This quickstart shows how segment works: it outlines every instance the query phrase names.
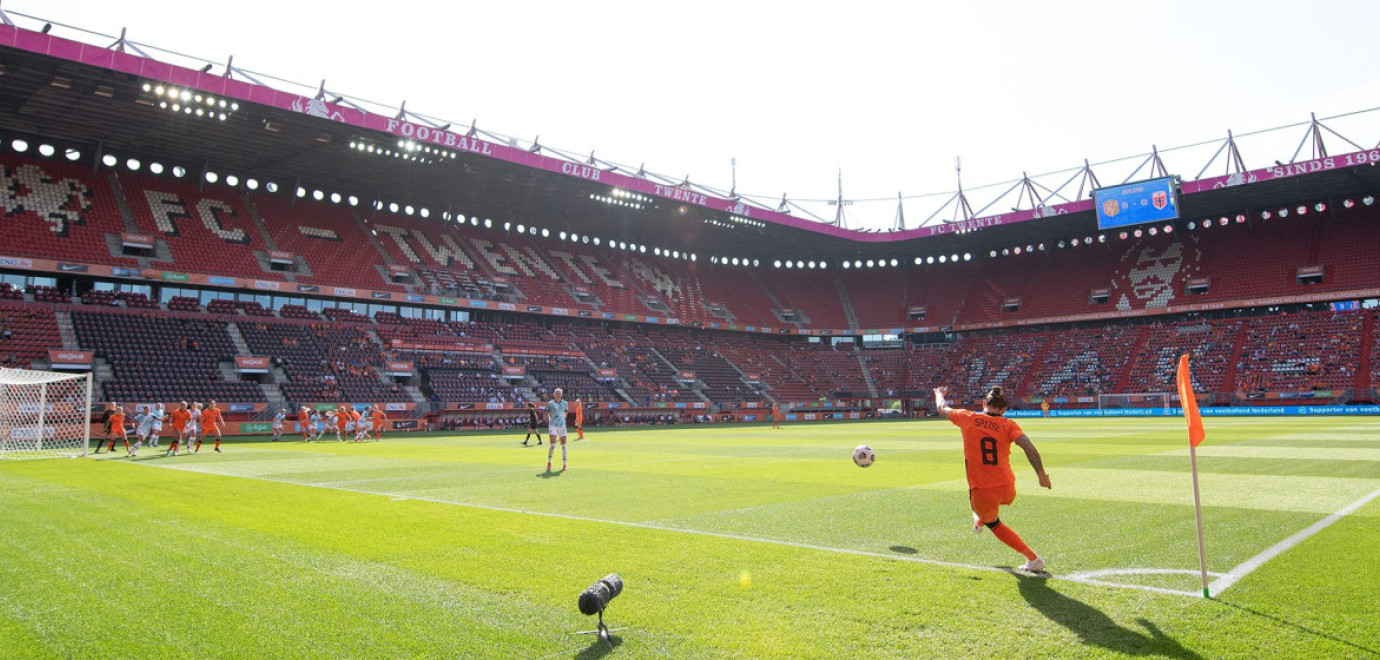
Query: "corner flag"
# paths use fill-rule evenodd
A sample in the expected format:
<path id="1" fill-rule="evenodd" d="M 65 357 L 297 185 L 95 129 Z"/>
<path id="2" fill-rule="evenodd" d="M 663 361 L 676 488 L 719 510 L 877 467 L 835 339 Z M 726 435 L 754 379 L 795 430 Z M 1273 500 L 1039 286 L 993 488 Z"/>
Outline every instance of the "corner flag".
<path id="1" fill-rule="evenodd" d="M 1204 440 L 1205 433 L 1195 396 L 1192 387 L 1188 353 L 1179 358 L 1176 381 L 1182 409 L 1187 420 L 1190 444 L 1195 448 Z"/>
<path id="2" fill-rule="evenodd" d="M 1210 598 L 1207 568 L 1206 563 L 1201 501 L 1198 479 L 1198 472 L 1196 460 L 1196 448 L 1206 436 L 1192 387 L 1188 353 L 1180 356 L 1176 379 L 1182 409 L 1188 424 L 1190 447 L 1190 455 L 1195 506 L 1203 597 Z"/>

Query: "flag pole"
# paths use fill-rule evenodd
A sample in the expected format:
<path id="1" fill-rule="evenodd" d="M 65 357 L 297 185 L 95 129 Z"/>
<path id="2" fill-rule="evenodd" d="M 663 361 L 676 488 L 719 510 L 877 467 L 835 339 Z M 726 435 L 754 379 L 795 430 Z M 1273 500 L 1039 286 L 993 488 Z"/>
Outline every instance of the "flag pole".
<path id="1" fill-rule="evenodd" d="M 1190 454 L 1197 529 L 1198 547 L 1200 558 L 1200 565 L 1202 584 L 1203 598 L 1211 598 L 1208 583 L 1202 511 L 1198 477 L 1198 471 L 1196 459 L 1196 447 L 1190 443 Z"/>
<path id="2" fill-rule="evenodd" d="M 1188 425 L 1192 476 L 1202 584 L 1202 591 L 1204 598 L 1211 598 L 1208 581 L 1201 500 L 1196 457 L 1196 447 L 1205 437 L 1203 426 L 1195 395 L 1193 391 L 1189 360 L 1190 355 L 1186 353 L 1180 356 L 1175 378 L 1180 400 L 1181 409 Z"/>

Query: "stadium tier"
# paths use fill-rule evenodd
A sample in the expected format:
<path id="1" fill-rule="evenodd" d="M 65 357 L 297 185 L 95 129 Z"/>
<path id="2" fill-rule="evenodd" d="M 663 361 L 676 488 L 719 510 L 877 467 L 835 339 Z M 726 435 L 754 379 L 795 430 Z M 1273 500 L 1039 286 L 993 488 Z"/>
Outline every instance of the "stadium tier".
<path id="1" fill-rule="evenodd" d="M 0 203 L 5 211 L 0 223 L 5 229 L 5 253 L 9 255 L 136 267 L 135 259 L 119 256 L 121 232 L 134 231 L 133 218 L 123 218 L 116 192 L 111 189 L 110 180 L 103 176 L 93 176 L 91 168 L 47 159 L 32 159 L 13 154 L 0 155 Z"/>
<path id="2" fill-rule="evenodd" d="M 112 312 L 71 312 L 71 320 L 81 347 L 94 352 L 98 376 L 102 361 L 109 364 L 112 377 L 101 380 L 106 400 L 126 402 L 190 401 L 265 402 L 263 391 L 256 385 L 225 377 L 224 363 L 232 363 L 236 352 L 225 323 L 209 317 L 182 315 L 167 317 L 153 316 L 147 311 L 120 313 Z"/>
<path id="3" fill-rule="evenodd" d="M 1196 229 L 1136 237 L 1107 234 L 1105 240 L 1062 249 L 1052 247 L 969 262 L 833 269 L 735 268 L 648 255 L 432 218 L 423 218 L 261 193 L 242 195 L 226 188 L 128 172 L 96 175 L 71 164 L 7 154 L 0 161 L 7 184 L 5 228 L 18 238 L 5 251 L 21 256 L 248 278 L 253 280 L 461 296 L 531 305 L 675 318 L 683 323 L 730 323 L 806 329 L 882 328 L 986 325 L 1171 308 L 1175 306 L 1353 289 L 1380 281 L 1380 266 L 1369 257 L 1380 244 L 1372 228 L 1379 212 L 1372 205 L 1340 208 L 1264 220 L 1188 223 Z M 128 250 L 124 233 L 155 237 L 149 250 Z"/>

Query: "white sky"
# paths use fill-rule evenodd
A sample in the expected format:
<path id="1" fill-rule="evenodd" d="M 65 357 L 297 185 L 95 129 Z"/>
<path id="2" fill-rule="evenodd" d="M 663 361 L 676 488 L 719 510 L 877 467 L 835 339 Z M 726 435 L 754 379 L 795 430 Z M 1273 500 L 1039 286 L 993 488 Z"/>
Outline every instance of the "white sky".
<path id="1" fill-rule="evenodd" d="M 728 189 L 731 158 L 738 158 L 738 191 L 768 198 L 833 198 L 837 168 L 842 168 L 848 198 L 890 198 L 954 190 L 954 156 L 962 156 L 964 182 L 969 188 L 1082 164 L 1225 136 L 1227 128 L 1243 132 L 1380 106 L 1380 66 L 1374 65 L 1373 28 L 1380 24 L 1380 1 L 1356 1 L 968 2 L 520 2 L 386 2 L 2 0 L 1 8 L 114 35 L 127 26 L 132 40 L 221 62 L 233 53 L 237 67 L 313 85 L 326 78 L 330 90 L 434 116 L 521 138 L 629 165 Z M 1288 159 L 1304 132 L 1292 128 L 1271 147 L 1242 145 L 1248 168 Z M 1380 140 L 1380 113 L 1329 123 L 1368 148 Z M 896 209 L 894 201 L 853 206 L 849 225 L 891 226 Z M 1193 179 L 1214 147 L 1197 157 L 1166 158 L 1170 171 Z M 943 199 L 907 201 L 907 223 L 913 227 Z"/>

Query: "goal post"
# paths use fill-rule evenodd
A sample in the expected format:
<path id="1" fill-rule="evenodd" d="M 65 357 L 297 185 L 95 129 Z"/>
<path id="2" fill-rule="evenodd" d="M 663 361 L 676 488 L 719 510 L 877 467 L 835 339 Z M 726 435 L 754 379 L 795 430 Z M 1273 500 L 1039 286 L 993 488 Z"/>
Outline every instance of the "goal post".
<path id="1" fill-rule="evenodd" d="M 88 452 L 90 441 L 90 406 L 92 394 L 92 375 L 0 368 L 0 459 L 19 459 L 85 456 Z"/>
<path id="2" fill-rule="evenodd" d="M 1166 409 L 1172 407 L 1175 394 L 1167 392 L 1155 392 L 1151 393 L 1124 393 L 1098 394 L 1098 409 L 1159 408 Z"/>

